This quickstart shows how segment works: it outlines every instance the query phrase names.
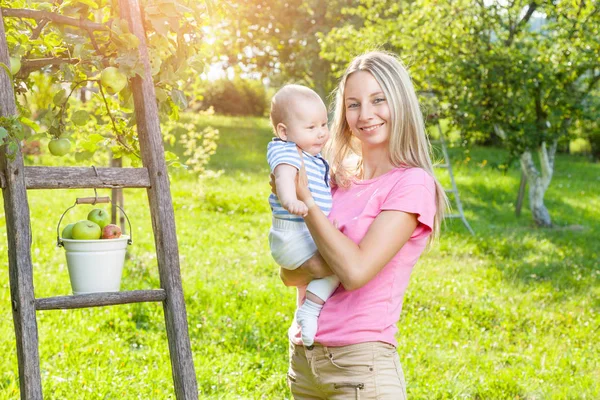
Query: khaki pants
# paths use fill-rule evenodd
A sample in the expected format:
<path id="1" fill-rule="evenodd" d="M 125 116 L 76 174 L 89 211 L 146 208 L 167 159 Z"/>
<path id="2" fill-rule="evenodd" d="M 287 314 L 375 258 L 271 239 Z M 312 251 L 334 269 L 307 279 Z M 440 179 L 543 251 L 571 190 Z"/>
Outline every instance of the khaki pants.
<path id="1" fill-rule="evenodd" d="M 380 342 L 367 342 L 358 344 L 339 347 L 327 347 L 316 344 L 311 349 L 290 344 L 290 365 L 288 373 L 288 384 L 295 400 L 311 399 L 355 400 L 374 399 L 406 400 L 405 382 L 397 351 L 394 346 Z"/>

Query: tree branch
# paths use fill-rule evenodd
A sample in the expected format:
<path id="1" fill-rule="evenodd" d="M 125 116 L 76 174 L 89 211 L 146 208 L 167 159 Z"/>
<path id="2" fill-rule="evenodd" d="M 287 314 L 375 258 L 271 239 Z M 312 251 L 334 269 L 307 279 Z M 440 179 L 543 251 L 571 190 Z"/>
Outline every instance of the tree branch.
<path id="1" fill-rule="evenodd" d="M 102 53 L 95 38 L 93 30 L 87 29 L 87 32 L 90 38 L 90 40 L 92 44 L 98 55 L 102 55 Z"/>
<path id="2" fill-rule="evenodd" d="M 559 139 L 554 139 L 552 143 L 548 149 L 545 141 L 543 141 L 538 151 L 540 160 L 542 185 L 543 185 L 544 191 L 548 188 L 551 181 L 553 175 L 554 161 L 558 140 Z"/>
<path id="3" fill-rule="evenodd" d="M 531 2 L 529 5 L 526 13 L 521 20 L 520 19 L 517 23 L 510 27 L 509 36 L 505 42 L 505 46 L 510 46 L 514 39 L 514 37 L 521 27 L 527 23 L 538 6 L 535 2 Z"/>
<path id="4" fill-rule="evenodd" d="M 30 40 L 34 40 L 38 38 L 39 38 L 40 34 L 43 29 L 47 24 L 49 21 L 45 19 L 41 19 L 38 23 L 34 30 L 33 28 L 32 34 L 30 38 Z"/>
<path id="5" fill-rule="evenodd" d="M 27 9 L 22 9 L 2 8 L 2 13 L 4 17 L 12 17 L 33 19 L 37 21 L 47 20 L 57 24 L 78 27 L 84 30 L 103 31 L 108 31 L 109 27 L 103 24 L 96 23 L 86 19 L 79 19 L 68 17 L 55 13 L 46 11 Z"/>
<path id="6" fill-rule="evenodd" d="M 527 150 L 520 155 L 520 161 L 522 168 L 523 172 L 525 172 L 527 179 L 532 185 L 536 183 L 539 178 L 539 173 L 535 165 L 531 152 Z"/>
<path id="7" fill-rule="evenodd" d="M 600 81 L 600 72 L 599 74 L 594 76 L 589 83 L 586 92 L 586 94 L 590 93 L 596 84 L 596 83 Z"/>
<path id="8" fill-rule="evenodd" d="M 78 59 L 48 58 L 41 58 L 39 59 L 22 59 L 22 67 L 17 76 L 21 78 L 27 77 L 32 71 L 38 70 L 44 67 L 49 65 L 72 64 L 76 64 L 81 61 Z"/>

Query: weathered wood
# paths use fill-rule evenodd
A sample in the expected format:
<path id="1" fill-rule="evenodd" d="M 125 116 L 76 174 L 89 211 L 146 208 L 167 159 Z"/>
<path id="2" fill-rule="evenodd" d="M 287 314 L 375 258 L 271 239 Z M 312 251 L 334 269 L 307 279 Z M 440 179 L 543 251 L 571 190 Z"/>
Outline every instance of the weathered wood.
<path id="1" fill-rule="evenodd" d="M 6 217 L 9 267 L 9 274 L 12 310 L 17 346 L 21 400 L 35 400 L 42 399 L 42 393 L 38 346 L 38 336 L 34 297 L 32 260 L 31 255 L 31 234 L 29 208 L 23 170 L 23 158 L 19 149 L 13 159 L 9 159 L 6 153 L 7 149 L 4 145 L 0 150 L 0 169 L 4 174 L 6 184 L 3 189 L 4 207 Z M 4 68 L 0 68 L 0 116 L 11 116 L 16 114 L 16 108 L 12 83 Z M 0 62 L 9 65 L 9 58 L 2 13 L 0 9 Z"/>
<path id="2" fill-rule="evenodd" d="M 122 18 L 128 21 L 130 30 L 138 37 L 140 43 L 138 48 L 141 62 L 144 67 L 144 78 L 137 76 L 131 80 L 138 134 L 143 165 L 148 169 L 151 185 L 148 192 L 161 285 L 167 294 L 167 300 L 163 303 L 175 391 L 178 400 L 198 399 L 197 385 L 189 337 L 186 312 L 181 279 L 174 213 L 160 127 L 156 97 L 149 60 L 143 21 L 141 15 L 139 0 L 118 0 Z"/>
<path id="3" fill-rule="evenodd" d="M 86 188 L 147 188 L 151 185 L 147 168 L 96 168 L 98 176 L 92 167 L 39 167 L 29 166 L 24 168 L 25 184 L 27 189 L 63 189 Z M 4 182 L 7 177 L 3 177 L 0 182 Z"/>
<path id="4" fill-rule="evenodd" d="M 113 188 L 111 192 L 112 201 L 111 206 L 111 223 L 119 225 L 121 228 L 123 233 L 127 233 L 124 214 L 119 215 L 117 206 L 121 207 L 121 209 L 124 209 L 124 199 L 123 190 L 120 188 Z M 115 158 L 117 159 L 111 157 L 111 167 L 116 168 L 122 168 L 122 158 Z"/>
<path id="5" fill-rule="evenodd" d="M 91 204 L 93 205 L 98 204 L 109 203 L 111 199 L 107 196 L 103 196 L 105 197 L 91 197 L 77 198 L 76 200 L 76 204 Z"/>
<path id="6" fill-rule="evenodd" d="M 71 296 L 61 296 L 46 298 L 35 299 L 35 306 L 37 310 L 74 309 L 80 308 L 95 307 L 124 304 L 144 302 L 157 302 L 166 300 L 166 292 L 162 289 L 154 290 L 141 290 L 117 292 L 94 293 Z"/>

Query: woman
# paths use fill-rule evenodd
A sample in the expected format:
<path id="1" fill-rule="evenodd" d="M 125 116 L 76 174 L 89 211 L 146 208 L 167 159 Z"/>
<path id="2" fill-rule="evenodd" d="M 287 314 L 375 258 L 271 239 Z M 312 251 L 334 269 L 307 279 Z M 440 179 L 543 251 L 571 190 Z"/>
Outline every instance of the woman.
<path id="1" fill-rule="evenodd" d="M 303 286 L 312 279 L 335 274 L 342 283 L 322 308 L 314 346 L 303 347 L 296 322 L 290 329 L 290 367 L 287 378 L 295 399 L 402 399 L 407 396 L 395 339 L 403 298 L 412 269 L 425 248 L 438 234 L 447 200 L 443 190 L 434 177 L 429 152 L 430 148 L 416 94 L 406 69 L 395 56 L 381 52 L 371 52 L 353 59 L 341 80 L 337 92 L 331 144 L 328 153 L 332 168 L 333 194 L 333 207 L 328 219 L 317 207 L 307 187 L 305 172 L 297 183 L 297 195 L 308 207 L 305 221 L 320 252 L 300 268 L 292 271 L 281 269 L 280 275 L 286 285 L 299 287 L 298 293 L 299 303 L 304 299 Z"/>

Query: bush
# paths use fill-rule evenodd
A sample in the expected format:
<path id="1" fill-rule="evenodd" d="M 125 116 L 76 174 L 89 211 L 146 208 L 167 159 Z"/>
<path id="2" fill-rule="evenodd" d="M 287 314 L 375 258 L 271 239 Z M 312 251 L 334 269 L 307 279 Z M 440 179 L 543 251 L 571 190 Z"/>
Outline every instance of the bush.
<path id="1" fill-rule="evenodd" d="M 242 116 L 264 116 L 267 111 L 267 98 L 265 89 L 262 83 L 256 80 L 246 80 L 237 78 L 233 80 L 223 79 L 206 82 L 201 103 L 201 109 L 204 110 L 208 109 L 212 106 L 215 112 L 220 114 Z"/>

